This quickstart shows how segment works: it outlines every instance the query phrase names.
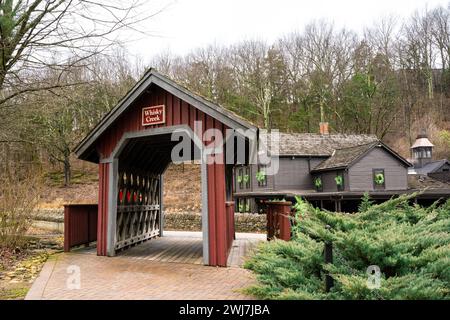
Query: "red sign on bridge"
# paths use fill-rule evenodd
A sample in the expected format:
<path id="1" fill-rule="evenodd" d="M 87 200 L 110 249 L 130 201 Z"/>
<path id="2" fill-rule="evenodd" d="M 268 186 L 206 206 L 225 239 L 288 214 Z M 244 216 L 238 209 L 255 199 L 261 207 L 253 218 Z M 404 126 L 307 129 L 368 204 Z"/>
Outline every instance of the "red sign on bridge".
<path id="1" fill-rule="evenodd" d="M 161 124 L 165 124 L 165 105 L 159 105 L 157 106 L 153 106 L 145 108 L 142 109 L 142 125 L 145 126 Z"/>

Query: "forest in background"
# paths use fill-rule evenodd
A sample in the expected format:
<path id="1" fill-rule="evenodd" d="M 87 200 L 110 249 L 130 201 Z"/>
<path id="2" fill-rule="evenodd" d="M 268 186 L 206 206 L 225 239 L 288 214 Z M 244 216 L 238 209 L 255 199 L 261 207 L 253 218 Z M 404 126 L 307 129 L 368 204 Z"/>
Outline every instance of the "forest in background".
<path id="1" fill-rule="evenodd" d="M 416 12 L 407 20 L 401 21 L 393 16 L 381 17 L 377 23 L 364 29 L 363 35 L 350 30 L 338 29 L 326 21 L 314 21 L 307 25 L 303 31 L 287 34 L 271 44 L 260 40 L 247 40 L 228 47 L 214 46 L 199 49 L 186 56 L 173 56 L 168 52 L 155 58 L 152 65 L 188 88 L 224 106 L 267 129 L 275 128 L 289 132 L 319 132 L 319 122 L 329 122 L 333 133 L 358 133 L 375 134 L 396 149 L 405 157 L 409 157 L 409 149 L 420 130 L 427 130 L 436 146 L 436 157 L 449 157 L 450 103 L 450 3 L 447 8 L 441 7 Z"/>
<path id="2" fill-rule="evenodd" d="M 450 4 L 446 7 L 422 9 L 403 22 L 392 16 L 381 17 L 375 25 L 368 26 L 361 35 L 351 30 L 339 29 L 326 21 L 313 21 L 301 31 L 286 34 L 273 43 L 257 40 L 246 40 L 230 46 L 213 45 L 195 50 L 186 56 L 176 56 L 168 52 L 156 56 L 147 67 L 140 61 L 131 61 L 125 49 L 116 44 L 108 46 L 108 50 L 84 51 L 81 45 L 70 51 L 75 53 L 60 64 L 57 52 L 45 63 L 36 68 L 37 61 L 4 45 L 0 48 L 4 56 L 19 57 L 10 67 L 4 63 L 1 70 L 0 129 L 0 147 L 1 173 L 11 177 L 27 164 L 36 165 L 45 171 L 55 168 L 65 173 L 65 185 L 70 184 L 74 162 L 72 150 L 78 143 L 139 79 L 150 66 L 167 75 L 189 89 L 231 110 L 264 128 L 293 132 L 318 132 L 320 121 L 330 122 L 331 133 L 373 133 L 408 158 L 411 144 L 422 129 L 426 129 L 436 145 L 435 155 L 439 158 L 448 157 L 450 153 Z M 7 15 L 3 15 L 0 23 L 4 31 L 8 24 Z M 2 44 L 8 39 L 8 34 L 2 31 Z M 9 36 L 14 37 L 13 28 Z"/>

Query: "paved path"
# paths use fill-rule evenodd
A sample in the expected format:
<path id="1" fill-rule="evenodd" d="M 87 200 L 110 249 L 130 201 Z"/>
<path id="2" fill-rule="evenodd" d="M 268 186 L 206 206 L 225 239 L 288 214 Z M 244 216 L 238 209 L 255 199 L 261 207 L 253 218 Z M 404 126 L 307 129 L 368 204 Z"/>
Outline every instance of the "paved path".
<path id="1" fill-rule="evenodd" d="M 179 259 L 176 258 L 177 254 L 159 254 L 165 259 L 151 259 L 152 255 L 142 249 L 150 243 L 130 249 L 146 253 L 142 255 L 123 253 L 114 258 L 102 257 L 97 257 L 92 249 L 70 253 L 60 254 L 51 258 L 46 264 L 27 295 L 26 299 L 162 299 L 250 299 L 239 291 L 255 282 L 250 272 L 239 267 L 219 268 L 211 267 L 190 263 L 181 263 L 185 258 L 178 253 Z M 179 243 L 181 238 L 185 238 L 186 243 L 192 244 L 198 241 L 198 233 L 173 233 L 169 232 L 165 234 L 166 242 L 175 241 Z M 249 244 L 264 239 L 265 236 L 238 234 L 233 250 L 241 251 L 239 243 Z M 76 278 L 70 272 L 80 270 L 80 289 L 69 289 L 67 282 L 77 285 Z M 187 251 L 190 256 L 195 255 L 196 250 Z M 242 257 L 235 254 L 235 260 L 242 261 Z"/>

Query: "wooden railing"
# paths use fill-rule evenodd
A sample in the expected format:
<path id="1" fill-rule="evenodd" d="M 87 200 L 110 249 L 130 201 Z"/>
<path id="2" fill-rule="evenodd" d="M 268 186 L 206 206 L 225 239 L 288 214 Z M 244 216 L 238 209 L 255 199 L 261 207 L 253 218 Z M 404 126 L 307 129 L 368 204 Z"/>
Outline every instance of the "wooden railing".
<path id="1" fill-rule="evenodd" d="M 160 204 L 156 205 L 140 205 L 118 206 L 117 211 L 117 224 L 115 249 L 117 250 L 126 248 L 133 245 L 156 237 L 160 235 Z"/>
<path id="2" fill-rule="evenodd" d="M 267 209 L 267 239 L 271 240 L 275 238 L 287 241 L 291 240 L 291 218 L 290 220 L 292 203 L 290 202 L 280 202 L 266 201 Z"/>
<path id="3" fill-rule="evenodd" d="M 161 187 L 161 176 L 149 173 L 145 175 L 128 170 L 119 172 L 119 182 L 118 186 L 119 194 L 117 206 L 116 231 L 115 250 L 122 250 L 161 235 L 161 202 L 162 198 Z"/>
<path id="4" fill-rule="evenodd" d="M 82 245 L 86 245 L 97 240 L 97 232 L 98 204 L 72 204 L 64 206 L 64 251 L 69 252 L 74 247 Z"/>
<path id="5" fill-rule="evenodd" d="M 234 206 L 234 202 L 226 202 L 226 219 L 227 227 L 226 225 L 227 235 L 227 246 L 228 252 L 231 248 L 233 243 L 233 240 L 235 240 L 235 224 L 234 217 L 235 211 Z"/>

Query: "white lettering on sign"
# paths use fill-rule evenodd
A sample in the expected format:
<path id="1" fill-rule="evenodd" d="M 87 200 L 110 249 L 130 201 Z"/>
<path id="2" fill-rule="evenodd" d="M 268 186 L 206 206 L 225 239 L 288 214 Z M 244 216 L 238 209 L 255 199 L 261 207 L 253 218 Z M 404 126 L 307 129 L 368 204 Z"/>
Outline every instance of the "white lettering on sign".
<path id="1" fill-rule="evenodd" d="M 155 106 L 144 108 L 142 110 L 142 125 L 145 126 L 161 124 L 165 123 L 165 105 L 158 105 L 160 106 Z"/>

